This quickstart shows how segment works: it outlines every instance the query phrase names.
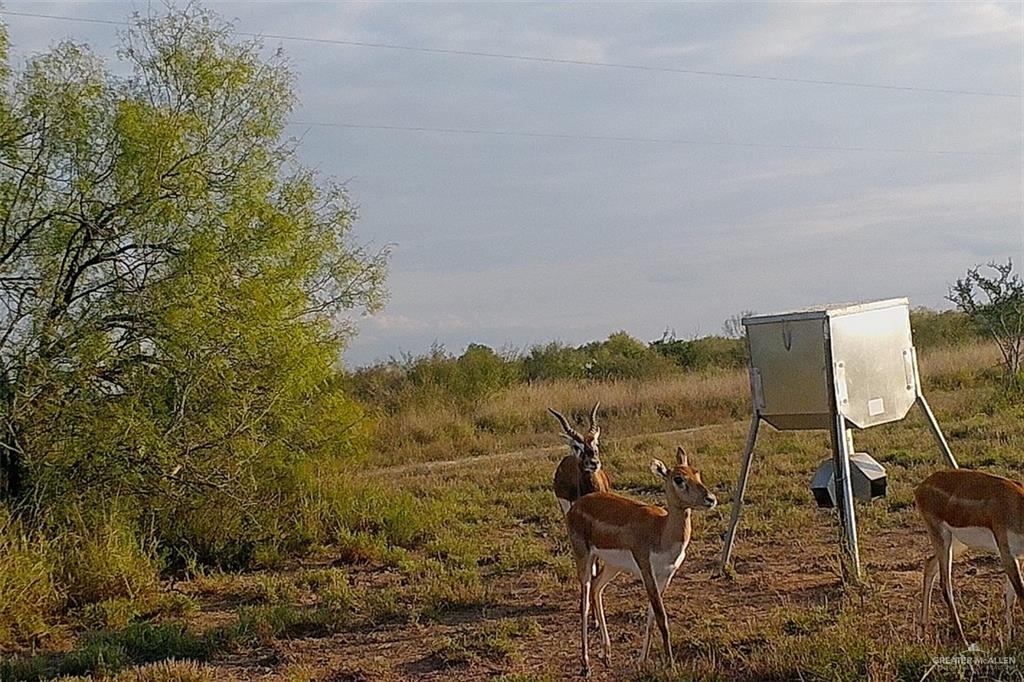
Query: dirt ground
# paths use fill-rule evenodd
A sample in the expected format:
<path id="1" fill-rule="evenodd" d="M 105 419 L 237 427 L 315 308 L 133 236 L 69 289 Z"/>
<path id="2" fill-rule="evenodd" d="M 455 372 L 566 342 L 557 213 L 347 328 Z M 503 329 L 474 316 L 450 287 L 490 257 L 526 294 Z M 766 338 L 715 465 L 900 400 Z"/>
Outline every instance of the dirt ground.
<path id="1" fill-rule="evenodd" d="M 725 631 L 734 646 L 753 648 L 763 645 L 765 623 L 778 621 L 779 615 L 833 609 L 864 609 L 869 623 L 874 618 L 879 637 L 916 638 L 915 622 L 926 542 L 922 534 L 912 531 L 879 533 L 862 538 L 862 554 L 869 581 L 867 587 L 843 589 L 826 518 L 802 540 L 767 544 L 739 543 L 735 559 L 736 576 L 730 580 L 714 576 L 721 544 L 696 540 L 666 597 L 679 675 L 707 676 L 712 670 L 724 677 L 755 677 L 733 659 L 716 664 L 705 644 Z M 271 646 L 218 662 L 215 667 L 222 676 L 245 680 L 280 680 L 301 678 L 338 681 L 373 680 L 485 680 L 521 674 L 521 679 L 568 679 L 578 677 L 580 649 L 577 592 L 573 583 L 551 590 L 529 575 L 502 579 L 493 592 L 500 596 L 492 606 L 450 614 L 436 623 L 386 626 L 349 632 L 329 637 L 280 641 Z M 613 644 L 611 668 L 598 662 L 599 639 L 595 628 L 590 633 L 592 680 L 621 680 L 637 676 L 634 660 L 640 645 L 645 598 L 638 580 L 621 575 L 607 590 L 605 599 L 608 625 Z M 499 663 L 482 660 L 454 666 L 431 652 L 435 643 L 488 620 L 525 617 L 536 624 L 536 634 L 522 643 L 519 660 Z M 962 612 L 985 611 L 990 618 L 999 614 L 1000 574 L 994 562 L 982 558 L 959 563 L 956 580 Z M 947 614 L 939 598 L 932 613 L 936 631 L 948 637 Z M 657 673 L 660 642 L 656 638 L 647 672 Z M 948 639 L 949 650 L 956 651 L 956 643 Z"/>

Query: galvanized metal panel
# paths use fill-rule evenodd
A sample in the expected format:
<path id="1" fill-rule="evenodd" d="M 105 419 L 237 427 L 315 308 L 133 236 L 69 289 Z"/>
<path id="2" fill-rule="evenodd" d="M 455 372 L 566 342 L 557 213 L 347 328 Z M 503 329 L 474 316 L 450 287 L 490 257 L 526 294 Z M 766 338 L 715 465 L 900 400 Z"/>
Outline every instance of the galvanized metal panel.
<path id="1" fill-rule="evenodd" d="M 841 375 L 845 384 L 840 390 L 839 410 L 853 424 L 861 428 L 865 428 L 904 419 L 917 398 L 913 375 L 913 359 L 909 307 L 904 301 L 892 305 L 834 317 L 829 315 L 833 360 L 836 365 L 837 385 Z"/>
<path id="2" fill-rule="evenodd" d="M 754 399 L 760 416 L 778 429 L 810 429 L 829 428 L 829 402 L 824 320 L 811 318 L 791 320 L 782 319 L 766 324 L 756 324 L 747 327 Z"/>
<path id="3" fill-rule="evenodd" d="M 909 304 L 905 297 L 873 302 L 816 307 L 782 314 L 753 316 L 744 319 L 750 352 L 751 384 L 754 406 L 760 416 L 777 428 L 787 430 L 831 428 L 830 392 L 835 391 L 841 413 L 853 424 L 861 428 L 903 419 L 915 400 L 914 363 L 909 321 Z M 832 355 L 834 386 L 829 383 L 829 350 Z"/>
<path id="4" fill-rule="evenodd" d="M 904 297 L 875 301 L 821 305 L 782 313 L 752 315 L 742 319 L 742 323 L 746 326 L 784 321 L 793 321 L 811 319 L 823 319 L 827 317 L 836 317 L 892 307 L 902 305 L 909 305 L 908 299 Z"/>

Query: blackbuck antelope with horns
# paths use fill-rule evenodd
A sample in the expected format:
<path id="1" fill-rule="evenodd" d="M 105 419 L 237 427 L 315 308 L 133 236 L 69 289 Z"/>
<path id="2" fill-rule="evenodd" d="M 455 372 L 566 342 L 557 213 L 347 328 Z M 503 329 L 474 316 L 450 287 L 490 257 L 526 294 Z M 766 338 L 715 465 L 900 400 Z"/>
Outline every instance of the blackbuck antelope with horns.
<path id="1" fill-rule="evenodd" d="M 582 497 L 574 503 L 565 517 L 581 589 L 580 598 L 582 655 L 582 676 L 589 675 L 588 630 L 588 613 L 592 593 L 602 641 L 602 659 L 607 666 L 610 660 L 610 643 L 603 606 L 603 592 L 608 583 L 622 571 L 641 577 L 649 600 L 644 638 L 638 662 L 644 662 L 649 654 L 652 623 L 657 622 L 668 663 L 674 665 L 663 594 L 682 562 L 691 537 L 691 509 L 712 509 L 718 501 L 702 482 L 700 472 L 689 466 L 687 455 L 681 447 L 677 450 L 677 464 L 670 470 L 660 459 L 652 462 L 651 471 L 663 481 L 668 510 L 609 492 L 598 492 Z M 598 558 L 605 564 L 595 578 L 592 569 Z"/>
<path id="2" fill-rule="evenodd" d="M 554 474 L 554 492 L 564 515 L 578 498 L 593 492 L 606 492 L 611 490 L 611 485 L 608 477 L 602 468 L 599 453 L 600 428 L 597 424 L 597 413 L 600 403 L 596 403 L 590 414 L 590 426 L 585 436 L 574 430 L 565 417 L 550 407 L 549 411 L 560 423 L 571 452 L 561 460 Z"/>
<path id="3" fill-rule="evenodd" d="M 1006 611 L 1007 641 L 1012 638 L 1013 607 L 1018 598 L 1024 601 L 1024 586 L 1018 561 L 1024 554 L 1024 485 L 1016 481 L 978 471 L 959 469 L 936 472 L 925 479 L 915 490 L 916 505 L 922 516 L 935 552 L 925 563 L 920 625 L 923 632 L 928 631 L 931 595 L 937 578 L 941 581 L 943 596 L 960 638 L 967 644 L 967 640 L 955 605 L 951 581 L 953 559 L 967 549 L 979 549 L 999 554 L 1006 575 L 1004 591 Z"/>

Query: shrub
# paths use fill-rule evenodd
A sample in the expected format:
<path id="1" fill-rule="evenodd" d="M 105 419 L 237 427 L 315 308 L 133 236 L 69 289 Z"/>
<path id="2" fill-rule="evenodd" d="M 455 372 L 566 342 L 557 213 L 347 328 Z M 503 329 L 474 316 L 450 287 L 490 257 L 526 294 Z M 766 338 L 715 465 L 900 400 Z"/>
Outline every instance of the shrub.
<path id="1" fill-rule="evenodd" d="M 957 310 L 936 311 L 925 307 L 919 307 L 911 310 L 911 322 L 914 344 L 918 351 L 977 342 L 982 336 L 982 332 L 974 321 L 966 314 Z"/>
<path id="2" fill-rule="evenodd" d="M 621 331 L 610 335 L 605 342 L 597 342 L 581 347 L 580 351 L 587 355 L 585 367 L 587 378 L 599 380 L 626 379 L 640 379 L 653 377 L 673 370 L 673 364 L 646 344 L 630 336 L 625 332 Z"/>
<path id="3" fill-rule="evenodd" d="M 675 370 L 673 365 L 645 343 L 632 337 L 623 330 L 610 335 L 605 341 L 597 341 L 573 348 L 554 343 L 533 347 L 522 361 L 523 368 L 521 375 L 530 381 L 561 379 L 586 379 L 603 380 L 647 378 Z"/>
<path id="4" fill-rule="evenodd" d="M 500 356 L 486 345 L 470 344 L 465 351 L 455 362 L 456 371 L 453 378 L 454 382 L 448 389 L 463 400 L 476 401 L 510 385 L 518 376 L 518 367 L 514 361 Z"/>
<path id="5" fill-rule="evenodd" d="M 533 346 L 522 360 L 523 374 L 526 380 L 532 382 L 557 379 L 583 379 L 586 375 L 586 357 L 574 348 L 568 347 L 558 342 L 552 342 L 548 344 Z"/>
<path id="6" fill-rule="evenodd" d="M 995 273 L 990 277 L 981 273 L 981 265 L 970 268 L 964 278 L 958 280 L 951 288 L 947 298 L 952 302 L 994 340 L 1001 353 L 1007 376 L 1019 386 L 1024 372 L 1024 279 L 1013 272 L 1012 260 L 1008 260 L 1005 264 L 991 263 L 987 266 Z"/>
<path id="7" fill-rule="evenodd" d="M 686 370 L 696 370 L 744 367 L 747 363 L 747 352 L 745 340 L 741 338 L 729 338 L 714 336 L 684 340 L 676 339 L 667 333 L 663 338 L 650 344 L 652 349 L 670 360 L 677 366 Z"/>
<path id="8" fill-rule="evenodd" d="M 28 536 L 18 522 L 11 520 L 0 508 L 0 606 L 0 648 L 20 641 L 35 640 L 49 632 L 49 618 L 61 607 L 63 600 L 54 578 L 52 548 L 45 540 Z"/>
<path id="9" fill-rule="evenodd" d="M 134 599 L 155 593 L 158 587 L 160 564 L 153 545 L 142 539 L 144 536 L 116 503 L 107 509 L 86 515 L 75 511 L 61 540 L 61 582 L 66 586 L 70 602 L 79 605 L 121 598 Z"/>

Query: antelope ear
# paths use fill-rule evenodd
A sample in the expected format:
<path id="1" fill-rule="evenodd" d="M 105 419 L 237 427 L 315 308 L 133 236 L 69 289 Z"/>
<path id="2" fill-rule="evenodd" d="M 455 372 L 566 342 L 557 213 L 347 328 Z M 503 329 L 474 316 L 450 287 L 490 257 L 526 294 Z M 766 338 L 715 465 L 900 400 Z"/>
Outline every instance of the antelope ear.
<path id="1" fill-rule="evenodd" d="M 682 446 L 677 446 L 677 450 L 676 455 L 678 464 L 684 466 L 688 466 L 688 456 Z"/>
<path id="2" fill-rule="evenodd" d="M 561 434 L 561 435 L 565 442 L 569 445 L 571 450 L 575 453 L 578 453 L 579 445 L 574 438 L 566 434 Z"/>
<path id="3" fill-rule="evenodd" d="M 661 460 L 655 459 L 651 462 L 650 469 L 653 474 L 663 479 L 667 477 L 669 473 L 669 470 Z"/>

